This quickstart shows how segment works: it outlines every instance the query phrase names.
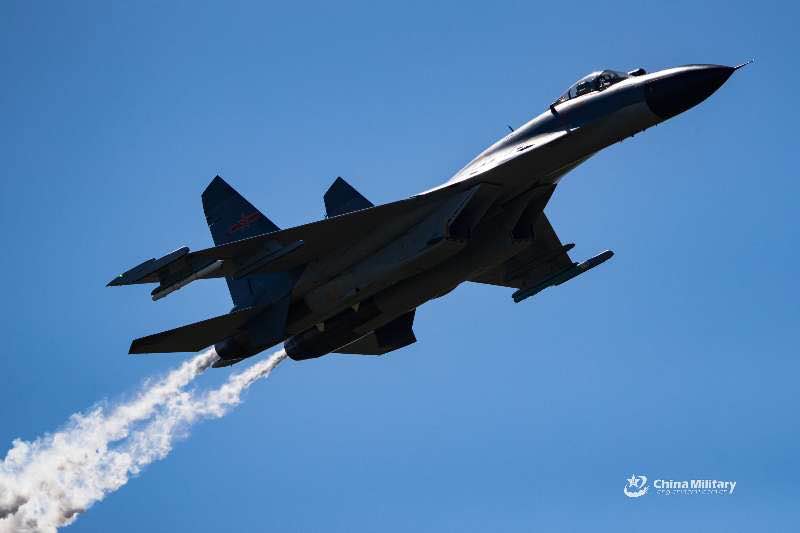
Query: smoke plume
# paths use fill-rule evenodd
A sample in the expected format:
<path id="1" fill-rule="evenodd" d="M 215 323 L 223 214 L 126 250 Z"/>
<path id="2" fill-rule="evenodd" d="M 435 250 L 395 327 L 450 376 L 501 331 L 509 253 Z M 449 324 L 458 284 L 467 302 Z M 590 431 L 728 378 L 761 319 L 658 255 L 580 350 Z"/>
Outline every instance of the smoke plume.
<path id="1" fill-rule="evenodd" d="M 0 466 L 0 532 L 54 532 L 59 527 L 69 524 L 92 505 L 124 485 L 147 465 L 166 456 L 171 450 L 175 440 L 186 434 L 191 425 L 202 419 L 221 417 L 240 402 L 242 393 L 255 381 L 268 375 L 287 355 L 282 350 L 238 373 L 233 374 L 218 388 L 203 392 L 183 390 L 185 386 L 210 366 L 218 357 L 213 349 L 200 354 L 160 379 L 144 385 L 136 397 L 109 410 L 98 407 L 86 413 L 73 414 L 64 429 L 29 442 L 16 439 Z"/>

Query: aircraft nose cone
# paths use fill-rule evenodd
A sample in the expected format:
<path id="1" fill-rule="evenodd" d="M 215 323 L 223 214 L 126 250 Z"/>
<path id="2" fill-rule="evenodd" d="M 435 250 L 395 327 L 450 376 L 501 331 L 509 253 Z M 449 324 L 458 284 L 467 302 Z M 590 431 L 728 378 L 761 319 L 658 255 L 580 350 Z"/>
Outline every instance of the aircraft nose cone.
<path id="1" fill-rule="evenodd" d="M 663 119 L 668 119 L 693 107 L 707 98 L 717 90 L 731 75 L 735 71 L 734 67 L 715 65 L 700 65 L 687 68 L 647 82 L 645 89 L 645 93 L 647 104 L 654 113 Z"/>

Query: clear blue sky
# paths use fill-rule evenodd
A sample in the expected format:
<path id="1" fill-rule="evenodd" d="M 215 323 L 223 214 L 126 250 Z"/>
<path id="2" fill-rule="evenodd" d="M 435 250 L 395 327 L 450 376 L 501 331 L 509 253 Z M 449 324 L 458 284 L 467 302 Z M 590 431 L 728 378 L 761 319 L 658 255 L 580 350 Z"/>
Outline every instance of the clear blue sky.
<path id="1" fill-rule="evenodd" d="M 688 63 L 734 63 L 757 58 L 708 101 L 681 117 L 608 149 L 565 178 L 547 209 L 552 223 L 579 260 L 609 247 L 616 257 L 583 277 L 516 305 L 506 289 L 469 284 L 419 310 L 415 327 L 419 343 L 383 358 L 332 357 L 284 366 L 249 392 L 243 405 L 224 419 L 203 423 L 168 457 L 82 516 L 69 531 L 468 531 L 693 530 L 795 530 L 798 518 L 798 280 L 797 86 L 796 6 L 792 3 L 677 2 L 351 3 L 8 2 L 0 6 L 0 161 L 0 221 L 4 230 L 0 330 L 5 345 L 0 363 L 0 455 L 15 437 L 30 439 L 60 426 L 72 412 L 132 392 L 145 377 L 168 370 L 185 356 L 127 357 L 131 338 L 226 312 L 231 304 L 223 282 L 201 282 L 154 304 L 144 288 L 107 289 L 104 284 L 121 270 L 185 244 L 197 249 L 211 244 L 198 196 L 214 174 L 221 174 L 282 227 L 322 217 L 322 192 L 340 174 L 378 204 L 434 187 L 499 136 L 540 112 L 574 80 L 595 68 L 651 70 Z M 623 497 L 624 480 L 635 472 L 654 477 L 736 479 L 733 497 Z M 201 387 L 217 384 L 230 372 L 222 369 L 201 377 Z"/>

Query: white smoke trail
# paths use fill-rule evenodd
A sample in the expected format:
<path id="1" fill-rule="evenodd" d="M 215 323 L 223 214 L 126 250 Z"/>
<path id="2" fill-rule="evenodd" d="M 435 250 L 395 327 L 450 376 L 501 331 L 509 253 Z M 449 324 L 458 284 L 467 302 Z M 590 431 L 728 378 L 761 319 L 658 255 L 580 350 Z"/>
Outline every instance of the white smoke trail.
<path id="1" fill-rule="evenodd" d="M 194 423 L 205 418 L 218 418 L 224 416 L 233 407 L 240 403 L 242 393 L 253 383 L 259 379 L 267 377 L 276 366 L 287 357 L 284 350 L 279 350 L 265 360 L 259 362 L 236 374 L 231 375 L 225 383 L 217 388 L 202 394 L 183 392 L 172 397 L 165 405 L 163 410 L 154 417 L 143 429 L 132 434 L 121 451 L 125 456 L 127 472 L 136 474 L 145 466 L 156 460 L 164 458 L 171 450 L 174 440 L 181 435 Z"/>
<path id="2" fill-rule="evenodd" d="M 17 440 L 0 466 L 0 532 L 51 532 L 74 521 L 77 515 L 126 483 L 132 474 L 138 474 L 143 467 L 169 453 L 175 439 L 183 435 L 191 424 L 203 418 L 219 417 L 240 402 L 241 393 L 255 381 L 265 376 L 287 356 L 282 350 L 239 373 L 233 375 L 220 387 L 201 395 L 186 392 L 181 389 L 217 359 L 217 354 L 210 350 L 189 361 L 154 384 L 146 386 L 136 398 L 117 407 L 107 414 L 99 407 L 86 414 L 73 415 L 66 429 L 40 438 L 31 443 Z M 146 422 L 145 426 L 137 429 L 137 423 Z"/>
<path id="3" fill-rule="evenodd" d="M 145 384 L 135 398 L 119 405 L 109 413 L 102 407 L 97 407 L 86 413 L 77 413 L 71 416 L 65 429 L 39 438 L 32 442 L 16 439 L 0 466 L 0 531 L 5 530 L 8 521 L 2 519 L 14 514 L 31 499 L 32 493 L 45 494 L 51 491 L 58 491 L 60 486 L 80 483 L 80 480 L 69 478 L 86 468 L 91 468 L 107 450 L 108 444 L 125 438 L 136 423 L 152 416 L 157 408 L 212 364 L 218 357 L 212 348 L 186 362 L 159 380 Z M 59 511 L 67 518 L 76 511 L 78 507 L 66 507 Z"/>

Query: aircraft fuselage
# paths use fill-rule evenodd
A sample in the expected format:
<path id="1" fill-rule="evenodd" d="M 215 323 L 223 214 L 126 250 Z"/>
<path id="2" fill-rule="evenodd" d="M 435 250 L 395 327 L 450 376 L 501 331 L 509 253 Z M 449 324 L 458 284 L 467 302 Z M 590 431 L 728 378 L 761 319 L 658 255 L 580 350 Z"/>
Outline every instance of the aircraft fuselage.
<path id="1" fill-rule="evenodd" d="M 133 340 L 131 354 L 195 351 L 213 344 L 221 359 L 216 366 L 227 366 L 283 341 L 286 352 L 293 359 L 311 359 L 331 352 L 379 355 L 416 342 L 412 327 L 417 306 L 446 294 L 466 280 L 518 289 L 512 295 L 515 303 L 570 280 L 612 257 L 610 249 L 579 263 L 567 254 L 573 245 L 562 243 L 543 211 L 556 186 L 565 175 L 599 151 L 695 106 L 719 88 L 738 67 L 691 65 L 647 74 L 641 69 L 625 73 L 608 70 L 594 72 L 576 82 L 545 111 L 487 148 L 445 183 L 407 199 L 376 206 L 339 177 L 323 195 L 327 219 L 282 230 L 217 175 L 201 194 L 204 212 L 215 246 L 191 253 L 187 246 L 140 264 L 108 282 L 112 286 L 159 282 L 151 296 L 156 301 L 199 279 L 225 277 L 234 305 L 231 313 Z"/>
<path id="2" fill-rule="evenodd" d="M 702 101 L 724 82 L 733 68 L 701 65 L 675 68 L 648 74 L 631 76 L 600 91 L 592 92 L 558 103 L 490 146 L 442 185 L 423 193 L 430 194 L 443 188 L 467 190 L 482 183 L 495 188 L 491 206 L 468 238 L 461 241 L 455 237 L 449 250 L 435 254 L 430 250 L 406 261 L 405 271 L 399 272 L 398 261 L 393 264 L 395 271 L 382 276 L 369 264 L 377 256 L 371 255 L 361 263 L 377 279 L 373 284 L 358 275 L 340 276 L 322 283 L 302 296 L 304 309 L 311 300 L 317 312 L 308 313 L 288 325 L 289 332 L 302 335 L 304 330 L 315 328 L 310 334 L 316 338 L 331 337 L 332 341 L 315 349 L 299 340 L 287 343 L 289 356 L 302 359 L 323 355 L 374 330 L 432 299 L 445 295 L 462 283 L 477 276 L 484 270 L 513 257 L 526 244 L 524 239 L 514 238 L 511 231 L 519 219 L 521 209 L 513 209 L 515 203 L 524 202 L 525 194 L 538 187 L 556 184 L 567 173 L 602 149 L 653 126 Z M 327 320 L 335 320 L 341 313 L 349 319 L 339 327 L 326 325 Z M 665 104 L 664 91 L 669 91 L 674 101 Z"/>

